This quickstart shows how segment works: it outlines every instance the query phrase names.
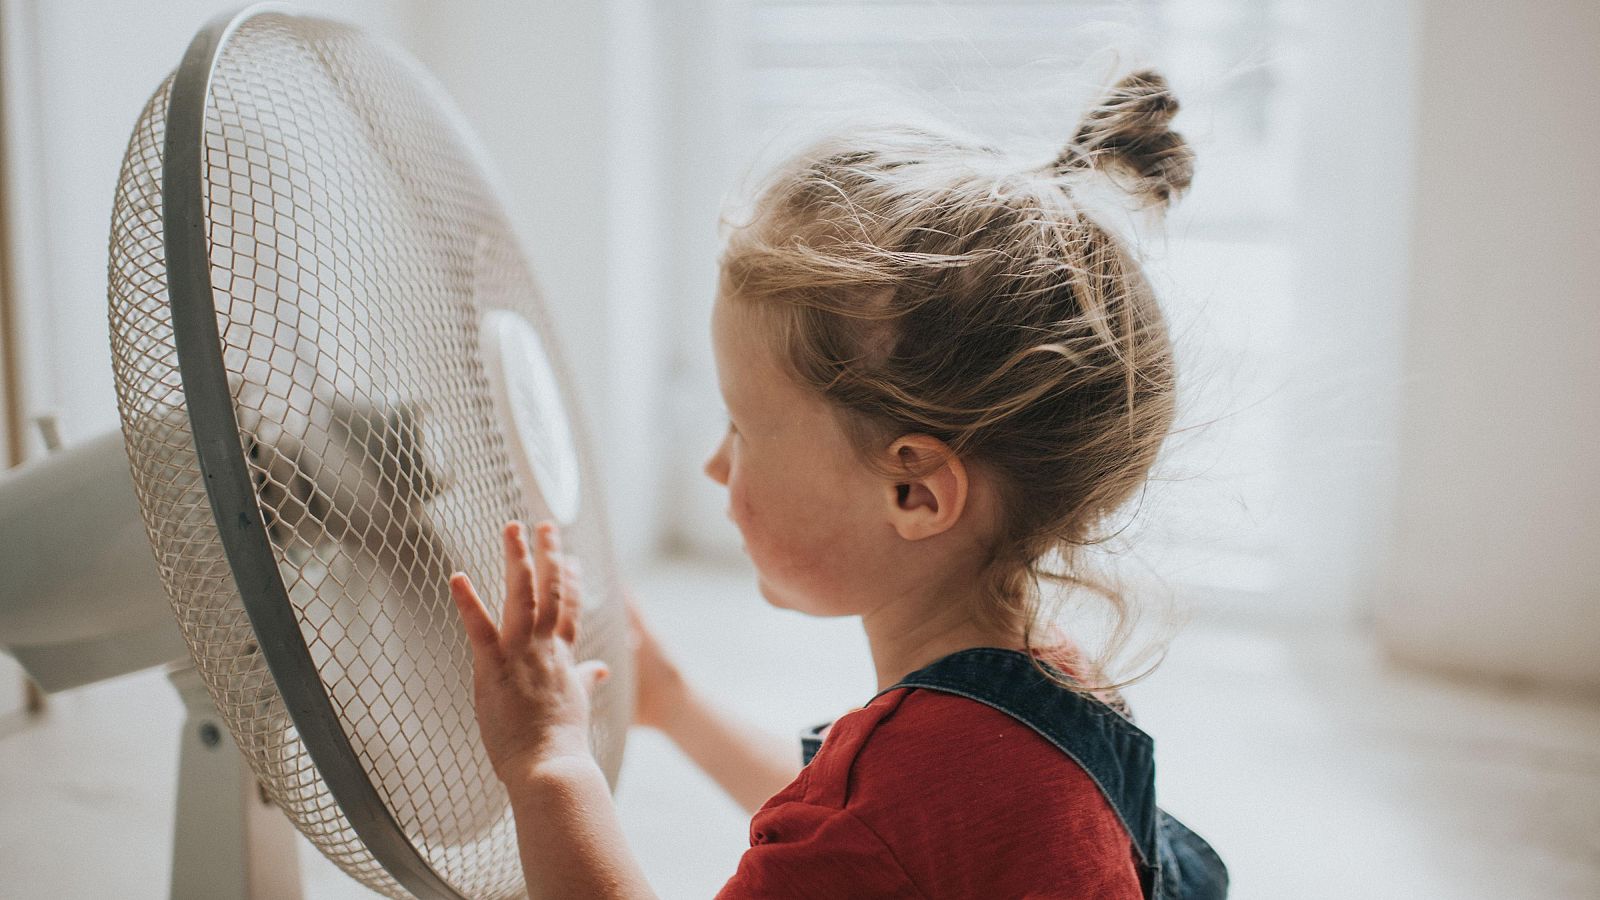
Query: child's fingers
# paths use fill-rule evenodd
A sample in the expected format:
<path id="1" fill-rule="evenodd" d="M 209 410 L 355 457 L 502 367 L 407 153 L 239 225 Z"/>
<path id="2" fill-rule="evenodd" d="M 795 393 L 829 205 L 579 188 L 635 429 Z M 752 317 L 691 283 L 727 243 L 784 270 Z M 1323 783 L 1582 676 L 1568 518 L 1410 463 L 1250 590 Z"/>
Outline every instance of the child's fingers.
<path id="1" fill-rule="evenodd" d="M 526 643 L 532 631 L 534 596 L 534 572 L 530 560 L 525 528 L 519 521 L 508 522 L 503 531 L 505 559 L 505 598 L 502 620 L 506 639 L 514 644 Z"/>
<path id="2" fill-rule="evenodd" d="M 532 630 L 535 637 L 548 637 L 554 630 L 559 620 L 563 589 L 560 567 L 554 556 L 560 552 L 560 542 L 554 523 L 543 521 L 536 526 L 536 551 L 534 555 L 537 600 Z"/>
<path id="3" fill-rule="evenodd" d="M 475 656 L 487 652 L 498 652 L 498 632 L 466 574 L 457 571 L 449 580 L 451 594 L 462 618 L 464 627 Z"/>
<path id="4" fill-rule="evenodd" d="M 556 635 L 570 644 L 576 644 L 578 639 L 578 608 L 576 603 L 570 600 L 562 600 L 562 614 L 556 629 Z"/>
<path id="5" fill-rule="evenodd" d="M 581 583 L 579 577 L 567 567 L 565 584 L 566 588 L 560 599 L 560 615 L 556 630 L 557 635 L 573 645 L 577 643 L 581 611 Z"/>
<path id="6" fill-rule="evenodd" d="M 591 697 L 599 684 L 609 678 L 610 669 L 602 660 L 592 659 L 578 663 L 576 667 L 580 681 L 584 685 L 587 695 Z"/>

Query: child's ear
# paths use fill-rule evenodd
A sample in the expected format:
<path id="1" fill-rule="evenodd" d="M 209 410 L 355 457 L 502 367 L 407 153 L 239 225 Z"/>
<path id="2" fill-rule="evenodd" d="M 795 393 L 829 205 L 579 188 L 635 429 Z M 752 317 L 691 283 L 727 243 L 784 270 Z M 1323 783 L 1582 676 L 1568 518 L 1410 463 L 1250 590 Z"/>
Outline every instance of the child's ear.
<path id="1" fill-rule="evenodd" d="M 967 468 L 942 440 L 926 434 L 909 434 L 897 438 L 888 448 L 894 469 L 901 474 L 889 482 L 887 494 L 889 520 L 899 535 L 906 540 L 921 540 L 947 531 L 958 521 L 967 503 L 969 486 Z"/>

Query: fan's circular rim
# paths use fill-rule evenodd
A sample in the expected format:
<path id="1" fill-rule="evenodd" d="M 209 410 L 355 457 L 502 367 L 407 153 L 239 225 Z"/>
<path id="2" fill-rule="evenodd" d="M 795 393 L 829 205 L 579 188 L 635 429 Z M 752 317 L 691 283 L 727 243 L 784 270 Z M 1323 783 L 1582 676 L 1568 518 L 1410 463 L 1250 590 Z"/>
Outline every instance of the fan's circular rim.
<path id="1" fill-rule="evenodd" d="M 171 315 L 183 391 L 199 465 L 226 558 L 261 653 L 306 751 L 350 825 L 375 860 L 403 887 L 417 897 L 460 898 L 413 845 L 368 776 L 325 689 L 288 597 L 239 441 L 239 426 L 228 381 L 218 376 L 224 369 L 214 300 L 206 222 L 203 169 L 204 132 L 210 84 L 217 58 L 234 31 L 259 14 L 300 15 L 282 3 L 261 3 L 217 17 L 196 33 L 173 77 L 167 112 L 162 178 L 162 211 Z"/>

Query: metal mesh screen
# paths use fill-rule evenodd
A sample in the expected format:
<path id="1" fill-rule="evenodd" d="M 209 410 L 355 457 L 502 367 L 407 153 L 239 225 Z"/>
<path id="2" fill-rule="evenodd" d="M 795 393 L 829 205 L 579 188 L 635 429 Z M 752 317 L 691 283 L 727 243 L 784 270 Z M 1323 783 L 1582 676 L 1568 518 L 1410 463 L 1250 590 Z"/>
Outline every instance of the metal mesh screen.
<path id="1" fill-rule="evenodd" d="M 567 545 L 584 563 L 587 593 L 578 656 L 605 658 L 615 674 L 597 693 L 592 745 L 614 784 L 631 707 L 631 662 L 598 489 L 580 415 L 568 402 L 577 503 L 550 505 L 528 480 L 493 399 L 482 329 L 486 315 L 514 312 L 539 335 L 553 335 L 537 291 L 469 141 L 435 85 L 405 56 L 346 25 L 280 14 L 260 14 L 238 25 L 218 51 L 207 98 L 201 163 L 211 283 L 226 379 L 258 507 L 301 634 L 346 738 L 405 838 L 444 881 L 467 897 L 516 897 L 524 891 L 508 804 L 479 744 L 471 706 L 470 654 L 445 582 L 459 568 L 496 597 L 503 577 L 497 530 L 505 519 L 561 518 Z M 118 398 L 136 488 L 165 585 L 198 669 L 230 730 L 269 795 L 316 846 L 357 880 L 394 897 L 406 893 L 363 843 L 314 765 L 270 673 L 230 569 L 197 461 L 169 305 L 161 190 L 170 78 L 147 104 L 129 144 L 114 205 L 110 266 L 111 334 Z M 542 347 L 560 384 L 573 382 L 548 336 Z"/>

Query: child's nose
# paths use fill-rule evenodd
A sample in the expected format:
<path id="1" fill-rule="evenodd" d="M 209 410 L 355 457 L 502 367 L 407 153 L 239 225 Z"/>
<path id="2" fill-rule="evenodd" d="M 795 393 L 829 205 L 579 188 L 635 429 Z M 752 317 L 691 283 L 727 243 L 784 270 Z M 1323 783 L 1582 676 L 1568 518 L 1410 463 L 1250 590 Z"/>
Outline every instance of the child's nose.
<path id="1" fill-rule="evenodd" d="M 704 465 L 703 470 L 707 476 L 720 485 L 726 487 L 728 482 L 728 465 L 725 439 L 717 448 L 713 454 Z"/>

